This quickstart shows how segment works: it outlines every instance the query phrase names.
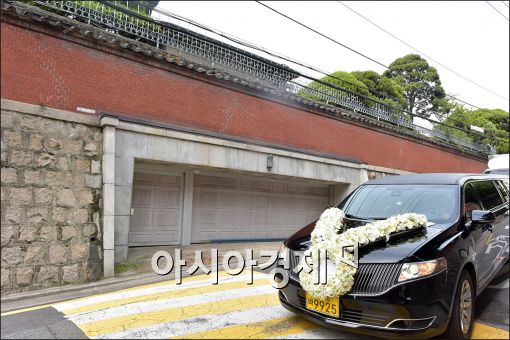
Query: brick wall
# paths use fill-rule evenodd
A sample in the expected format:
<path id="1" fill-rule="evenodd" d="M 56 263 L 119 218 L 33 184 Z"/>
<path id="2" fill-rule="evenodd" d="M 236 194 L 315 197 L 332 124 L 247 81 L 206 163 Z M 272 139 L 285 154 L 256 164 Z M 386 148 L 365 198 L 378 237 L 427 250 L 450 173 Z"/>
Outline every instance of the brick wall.
<path id="1" fill-rule="evenodd" d="M 1 270 L 1 291 L 12 293 L 60 284 L 81 282 L 98 279 L 102 274 L 102 238 L 100 227 L 101 164 L 102 134 L 100 128 L 36 116 L 2 109 L 1 114 Z"/>
<path id="2" fill-rule="evenodd" d="M 416 172 L 480 172 L 486 168 L 486 161 L 475 159 L 413 140 L 356 125 L 248 94 L 223 86 L 211 78 L 198 80 L 175 73 L 176 66 L 124 51 L 117 51 L 77 37 L 64 37 L 63 33 L 51 32 L 53 36 L 31 30 L 34 24 L 19 20 L 20 26 L 2 21 L 2 36 L 1 85 L 2 97 L 19 101 L 74 111 L 78 107 L 85 107 L 133 117 L 184 125 L 227 135 L 243 137 L 281 145 L 357 159 L 368 164 Z"/>

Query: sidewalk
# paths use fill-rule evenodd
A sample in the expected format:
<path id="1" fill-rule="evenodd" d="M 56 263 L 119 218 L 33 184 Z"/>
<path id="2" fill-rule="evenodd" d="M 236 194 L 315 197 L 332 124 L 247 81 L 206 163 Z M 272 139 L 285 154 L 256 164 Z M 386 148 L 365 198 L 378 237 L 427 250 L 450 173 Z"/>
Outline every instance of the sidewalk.
<path id="1" fill-rule="evenodd" d="M 127 263 L 117 264 L 115 277 L 89 283 L 61 286 L 39 290 L 1 296 L 1 312 L 3 313 L 19 309 L 34 308 L 61 301 L 114 291 L 167 280 L 175 279 L 175 266 L 170 274 L 162 276 L 157 274 L 152 270 L 151 261 L 153 254 L 157 251 L 167 251 L 175 259 L 175 249 L 180 248 L 182 252 L 182 259 L 186 260 L 186 264 L 182 269 L 182 277 L 189 276 L 186 270 L 195 262 L 195 251 L 202 251 L 202 262 L 209 268 L 211 261 L 211 249 L 218 249 L 218 262 L 219 270 L 223 270 L 222 263 L 223 256 L 230 251 L 237 251 L 246 259 L 246 249 L 253 249 L 253 260 L 258 259 L 260 264 L 269 260 L 265 257 L 260 259 L 260 251 L 277 251 L 281 242 L 244 242 L 242 243 L 218 243 L 196 244 L 188 246 L 172 246 L 134 247 L 129 249 Z M 230 262 L 230 267 L 235 267 L 237 262 L 234 257 Z M 199 270 L 193 275 L 199 275 L 203 273 Z"/>

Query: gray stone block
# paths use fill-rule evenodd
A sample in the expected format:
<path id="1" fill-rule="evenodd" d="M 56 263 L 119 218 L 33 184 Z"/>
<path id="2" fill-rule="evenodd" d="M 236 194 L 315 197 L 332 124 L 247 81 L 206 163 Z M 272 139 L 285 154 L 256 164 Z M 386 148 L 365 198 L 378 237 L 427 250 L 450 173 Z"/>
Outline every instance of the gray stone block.
<path id="1" fill-rule="evenodd" d="M 132 185 L 133 181 L 134 165 L 134 158 L 130 157 L 124 157 L 117 156 L 115 159 L 115 185 L 128 186 Z"/>
<path id="2" fill-rule="evenodd" d="M 115 226 L 114 239 L 115 247 L 117 247 L 117 245 L 124 245 L 128 244 L 128 239 L 130 223 L 130 216 L 115 216 L 114 220 Z"/>
<path id="3" fill-rule="evenodd" d="M 132 190 L 131 186 L 121 186 L 115 185 L 115 215 L 130 215 L 131 207 L 131 194 Z"/>
<path id="4" fill-rule="evenodd" d="M 128 256 L 127 257 L 128 252 L 128 248 L 127 244 L 125 245 L 119 245 L 115 247 L 115 251 L 114 260 L 115 263 L 120 263 L 127 262 Z"/>
<path id="5" fill-rule="evenodd" d="M 148 136 L 138 133 L 127 133 L 123 131 L 117 130 L 115 134 L 116 137 L 115 142 L 115 154 L 119 156 L 124 155 L 124 156 L 139 157 L 143 158 L 147 154 Z"/>

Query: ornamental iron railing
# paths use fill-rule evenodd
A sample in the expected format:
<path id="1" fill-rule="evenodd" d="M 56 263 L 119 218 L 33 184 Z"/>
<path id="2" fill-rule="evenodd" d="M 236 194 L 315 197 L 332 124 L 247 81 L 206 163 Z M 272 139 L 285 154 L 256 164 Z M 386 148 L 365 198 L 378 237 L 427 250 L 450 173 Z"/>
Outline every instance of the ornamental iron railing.
<path id="1" fill-rule="evenodd" d="M 261 57 L 255 54 L 204 35 L 186 29 L 172 23 L 172 18 L 156 8 L 145 8 L 141 2 L 134 1 L 128 8 L 125 1 L 62 1 L 36 0 L 30 2 L 52 11 L 56 11 L 69 17 L 148 44 L 164 50 L 175 51 L 193 58 L 197 58 L 217 69 L 222 69 L 243 75 L 247 79 L 285 92 L 303 97 L 319 105 L 325 104 L 350 110 L 402 128 L 413 134 L 442 141 L 443 143 L 452 144 L 480 153 L 488 153 L 487 148 L 470 140 L 462 139 L 435 128 L 431 129 L 413 123 L 409 114 L 400 109 L 329 83 L 321 82 L 319 86 L 310 86 L 310 77 L 295 71 L 286 66 Z"/>

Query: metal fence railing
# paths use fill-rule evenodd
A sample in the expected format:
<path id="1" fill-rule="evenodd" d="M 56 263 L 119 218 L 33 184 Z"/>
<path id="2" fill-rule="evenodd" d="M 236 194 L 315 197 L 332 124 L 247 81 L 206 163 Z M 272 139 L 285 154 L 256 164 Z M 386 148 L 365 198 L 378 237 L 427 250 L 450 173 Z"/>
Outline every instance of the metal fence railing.
<path id="1" fill-rule="evenodd" d="M 201 59 L 222 67 L 227 70 L 233 70 L 243 74 L 249 79 L 260 80 L 279 90 L 304 97 L 310 100 L 340 107 L 396 125 L 414 134 L 452 144 L 480 153 L 488 152 L 483 146 L 470 140 L 460 138 L 447 133 L 443 130 L 435 128 L 430 129 L 413 123 L 408 114 L 404 111 L 379 101 L 327 83 L 314 87 L 310 86 L 308 78 L 284 65 L 269 60 L 198 33 L 190 31 L 171 23 L 171 18 L 156 8 L 148 10 L 139 2 L 133 2 L 138 8 L 126 7 L 126 1 L 64 1 L 36 0 L 31 2 L 43 8 L 60 13 L 77 20 L 91 24 L 140 41 L 162 49 L 172 49 Z"/>

